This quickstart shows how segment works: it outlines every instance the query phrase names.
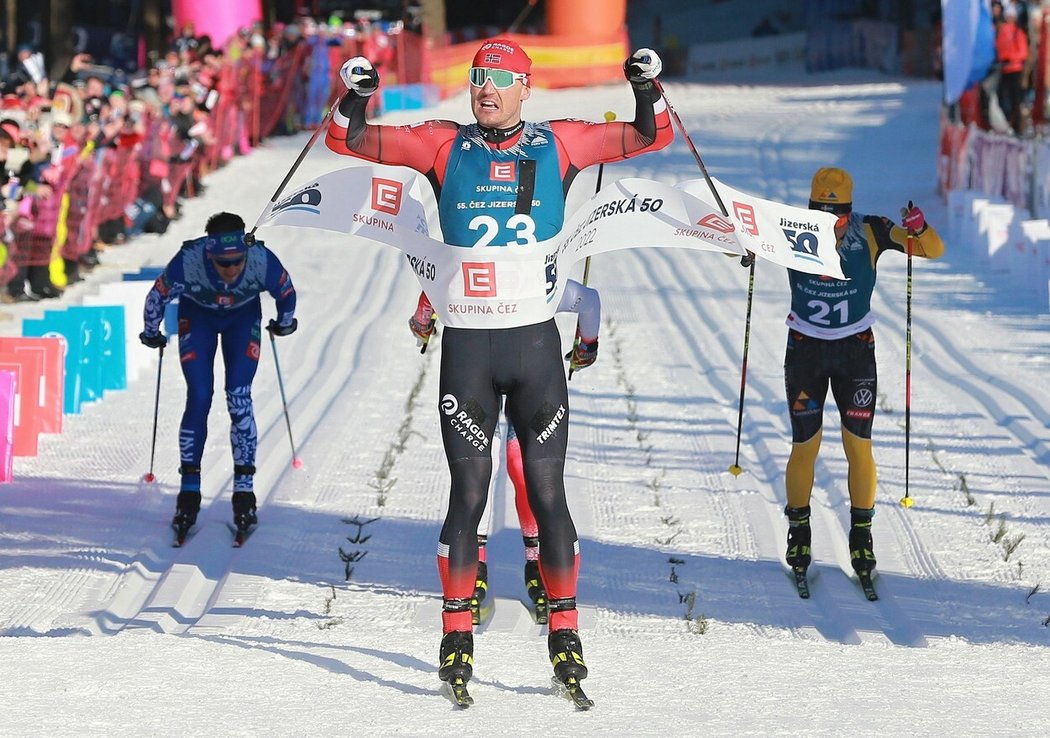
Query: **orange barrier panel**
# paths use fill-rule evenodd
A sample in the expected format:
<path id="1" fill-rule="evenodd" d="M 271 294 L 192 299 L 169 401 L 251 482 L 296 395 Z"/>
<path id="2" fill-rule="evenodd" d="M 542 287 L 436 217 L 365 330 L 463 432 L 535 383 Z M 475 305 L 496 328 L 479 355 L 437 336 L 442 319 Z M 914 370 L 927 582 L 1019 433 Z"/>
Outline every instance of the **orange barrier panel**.
<path id="1" fill-rule="evenodd" d="M 600 38 L 611 36 L 625 28 L 626 18 L 627 0 L 547 0 L 545 13 L 547 24 L 547 29 L 551 35 L 573 35 Z"/>
<path id="2" fill-rule="evenodd" d="M 41 377 L 42 383 L 39 395 L 39 405 L 35 412 L 38 418 L 38 432 L 43 433 L 60 433 L 62 429 L 65 371 L 65 342 L 57 337 L 0 337 L 0 353 L 30 352 L 40 354 L 42 358 L 43 372 Z"/>
<path id="3" fill-rule="evenodd" d="M 541 88 L 565 88 L 624 82 L 623 63 L 629 54 L 629 39 L 625 28 L 601 40 L 586 36 L 512 35 L 506 36 L 520 44 L 533 61 L 532 85 Z M 483 41 L 479 40 L 431 50 L 428 60 L 431 82 L 437 85 L 443 98 L 466 90 L 469 67 L 475 53 Z"/>
<path id="4" fill-rule="evenodd" d="M 17 392 L 13 452 L 13 456 L 36 456 L 38 452 L 38 426 L 41 380 L 43 373 L 43 354 L 35 352 L 0 352 L 0 370 L 14 371 L 17 375 Z"/>

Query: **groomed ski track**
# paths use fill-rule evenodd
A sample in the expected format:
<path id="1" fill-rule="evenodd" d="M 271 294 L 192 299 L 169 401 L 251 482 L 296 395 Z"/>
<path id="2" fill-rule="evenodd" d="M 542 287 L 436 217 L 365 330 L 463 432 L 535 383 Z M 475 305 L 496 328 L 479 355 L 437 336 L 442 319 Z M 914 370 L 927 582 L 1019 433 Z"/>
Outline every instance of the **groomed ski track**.
<path id="1" fill-rule="evenodd" d="M 995 344 L 995 295 L 975 286 L 966 256 L 916 265 L 910 487 L 918 505 L 909 511 L 896 504 L 904 491 L 904 258 L 884 258 L 876 298 L 880 409 L 874 438 L 881 482 L 875 528 L 879 601 L 868 603 L 848 572 L 846 470 L 830 400 L 813 504 L 815 565 L 811 600 L 801 601 L 785 574 L 782 476 L 789 444 L 782 376 L 786 280 L 779 267 L 758 264 L 738 478 L 726 471 L 734 458 L 747 275 L 734 258 L 648 248 L 595 258 L 590 283 L 603 291 L 603 324 L 599 362 L 570 381 L 572 424 L 566 482 L 584 556 L 579 593 L 582 630 L 625 634 L 728 623 L 757 633 L 848 644 L 878 642 L 918 648 L 962 632 L 975 641 L 1030 640 L 1034 614 L 1023 605 L 1027 571 L 1047 571 L 1049 542 L 1035 537 L 1009 561 L 989 538 L 986 515 L 1006 513 L 1012 536 L 1026 532 L 1025 516 L 1041 514 L 1048 485 L 1050 400 L 1039 382 L 1046 366 L 1030 356 L 1008 356 Z M 448 484 L 435 419 L 440 338 L 421 356 L 405 327 L 419 288 L 395 250 L 326 234 L 281 228 L 259 232 L 288 266 L 299 291 L 299 332 L 277 342 L 296 447 L 305 467 L 295 471 L 267 337 L 254 392 L 260 441 L 256 477 L 260 527 L 240 551 L 231 547 L 229 434 L 219 373 L 204 464 L 204 501 L 196 535 L 181 549 L 171 548 L 170 520 L 178 485 L 177 432 L 183 386 L 174 349 L 165 355 L 155 486 L 138 481 L 148 468 L 155 374 L 143 372 L 127 388 L 67 419 L 64 434 L 43 440 L 40 456 L 21 465 L 26 480 L 49 478 L 49 458 L 82 458 L 82 478 L 54 478 L 51 499 L 31 499 L 17 480 L 6 493 L 20 517 L 3 521 L 8 534 L 40 539 L 40 559 L 22 563 L 40 583 L 33 598 L 0 604 L 0 634 L 106 636 L 129 630 L 233 638 L 244 618 L 305 616 L 322 620 L 325 592 L 361 599 L 360 614 L 397 627 L 433 628 L 436 655 L 441 602 L 433 558 Z M 900 127 L 930 108 L 938 86 L 859 85 L 838 90 L 716 87 L 668 83 L 666 89 L 715 175 L 762 196 L 800 204 L 809 171 L 827 164 L 849 165 L 853 137 L 833 152 L 819 137 L 850 134 L 845 120 L 863 114 Z M 274 141 L 213 175 L 206 196 L 190 203 L 165 239 L 150 238 L 106 253 L 107 269 L 162 263 L 216 211 L 251 202 L 242 214 L 249 222 L 261 210 L 307 136 Z M 508 483 L 497 483 L 488 558 L 495 615 L 478 632 L 543 636 L 524 608 L 521 547 Z M 699 177 L 680 137 L 667 152 L 606 167 L 605 180 L 635 175 L 674 181 Z M 626 90 L 537 94 L 555 115 L 591 117 L 630 104 Z M 791 120 L 801 100 L 822 113 L 806 117 L 807 132 L 780 128 L 757 142 L 740 140 L 732 122 L 752 116 Z M 275 610 L 268 594 L 275 560 L 285 580 L 316 585 L 317 596 L 292 614 Z M 319 149 L 306 160 L 294 183 L 349 163 Z M 1035 347 L 1047 334 L 1037 315 L 1006 316 L 1012 330 L 1031 331 Z M 97 535 L 87 540 L 66 536 L 65 516 L 92 517 Z M 914 197 L 939 224 L 944 218 L 926 174 Z M 960 581 L 955 564 L 975 556 L 987 563 L 981 581 Z M 891 215 L 898 198 L 864 186 L 872 211 Z M 941 404 L 962 385 L 972 401 L 965 409 Z M 983 478 L 1012 491 L 1008 499 L 981 494 Z M 593 192 L 593 172 L 578 178 L 575 202 Z M 463 99 L 454 99 L 441 114 L 462 118 Z M 982 295 L 970 305 L 951 298 L 959 292 Z M 1004 597 L 1021 601 L 994 611 L 991 603 Z M 568 342 L 573 323 L 558 319 Z M 965 416 L 965 429 L 944 421 Z M 223 195 L 240 190 L 232 206 Z"/>

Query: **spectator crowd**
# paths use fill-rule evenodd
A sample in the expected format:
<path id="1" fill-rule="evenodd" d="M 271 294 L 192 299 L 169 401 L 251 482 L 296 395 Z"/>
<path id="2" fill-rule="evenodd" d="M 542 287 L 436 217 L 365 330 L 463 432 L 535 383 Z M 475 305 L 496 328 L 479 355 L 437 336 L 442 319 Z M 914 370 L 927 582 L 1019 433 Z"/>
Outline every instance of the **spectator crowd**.
<path id="1" fill-rule="evenodd" d="M 266 138 L 318 127 L 339 88 L 338 69 L 344 58 L 366 52 L 380 59 L 391 52 L 391 41 L 379 24 L 324 22 L 305 18 L 293 23 L 245 27 L 219 47 L 188 24 L 172 37 L 168 51 L 146 68 L 130 74 L 97 63 L 89 54 L 78 53 L 60 79 L 49 79 L 44 55 L 30 46 L 19 46 L 0 88 L 0 299 L 7 303 L 55 298 L 100 262 L 100 252 L 144 232 L 162 233 L 180 215 L 183 199 L 196 196 L 204 189 L 208 173 L 245 154 Z"/>

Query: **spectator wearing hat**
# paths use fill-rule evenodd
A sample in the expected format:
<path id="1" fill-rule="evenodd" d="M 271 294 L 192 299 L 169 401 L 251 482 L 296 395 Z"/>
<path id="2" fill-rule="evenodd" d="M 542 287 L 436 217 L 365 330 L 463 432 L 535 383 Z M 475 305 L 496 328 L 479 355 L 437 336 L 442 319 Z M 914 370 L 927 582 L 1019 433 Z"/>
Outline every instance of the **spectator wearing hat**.
<path id="1" fill-rule="evenodd" d="M 290 278 L 277 256 L 259 241 L 245 235 L 243 219 L 233 213 L 219 212 L 208 219 L 205 236 L 184 243 L 154 284 L 145 301 L 142 343 L 151 348 L 163 349 L 168 340 L 160 331 L 165 305 L 178 296 L 178 313 L 180 365 L 187 384 L 186 403 L 180 426 L 179 438 L 181 484 L 172 525 L 180 542 L 195 524 L 201 501 L 201 467 L 214 384 L 214 360 L 220 348 L 224 360 L 226 401 L 231 423 L 231 438 L 234 472 L 232 501 L 235 526 L 244 532 L 256 523 L 256 500 L 253 489 L 257 435 L 251 392 L 260 354 L 261 293 L 268 292 L 276 303 L 277 318 L 270 320 L 266 329 L 274 336 L 288 336 L 296 330 L 296 293 Z"/>
<path id="2" fill-rule="evenodd" d="M 786 398 L 792 431 L 792 446 L 786 469 L 787 564 L 803 574 L 811 562 L 810 501 L 818 452 L 821 444 L 824 408 L 829 386 L 840 414 L 842 442 L 848 464 L 847 486 L 851 507 L 849 546 L 852 566 L 857 573 L 870 573 L 876 565 L 871 532 L 876 490 L 876 470 L 871 440 L 877 397 L 877 372 L 871 300 L 875 284 L 877 260 L 885 253 L 895 251 L 931 259 L 941 257 L 945 245 L 936 231 L 926 223 L 923 212 L 910 202 L 901 211 L 903 225 L 897 225 L 887 217 L 861 214 L 853 210 L 853 181 L 847 171 L 833 167 L 819 169 L 812 178 L 809 208 L 838 215 L 835 232 L 844 280 L 787 270 L 791 296 L 786 354 L 784 362 Z"/>
<path id="3" fill-rule="evenodd" d="M 6 288 L 9 299 L 17 302 L 60 297 L 62 293 L 52 282 L 50 271 L 51 249 L 61 206 L 61 198 L 56 189 L 60 181 L 61 168 L 52 161 L 53 148 L 50 137 L 42 130 L 36 130 L 27 137 L 28 158 L 23 162 L 18 175 L 23 194 L 14 228 L 18 232 L 20 269 L 8 283 Z"/>

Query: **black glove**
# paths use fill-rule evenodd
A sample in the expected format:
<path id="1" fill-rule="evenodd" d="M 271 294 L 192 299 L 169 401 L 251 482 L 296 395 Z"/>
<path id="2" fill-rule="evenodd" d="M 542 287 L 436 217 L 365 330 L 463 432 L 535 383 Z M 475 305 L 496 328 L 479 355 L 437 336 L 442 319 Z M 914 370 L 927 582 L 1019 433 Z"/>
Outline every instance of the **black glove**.
<path id="1" fill-rule="evenodd" d="M 139 338 L 142 344 L 150 348 L 157 349 L 164 348 L 167 344 L 167 337 L 162 333 L 148 334 L 145 331 L 139 334 Z"/>
<path id="2" fill-rule="evenodd" d="M 267 325 L 267 330 L 274 336 L 286 336 L 294 333 L 297 329 L 297 319 L 293 318 L 290 324 L 282 325 L 272 318 Z"/>
<path id="3" fill-rule="evenodd" d="M 745 268 L 749 268 L 753 265 L 755 261 L 755 257 L 753 253 L 748 250 L 745 254 L 740 257 L 740 265 Z"/>

